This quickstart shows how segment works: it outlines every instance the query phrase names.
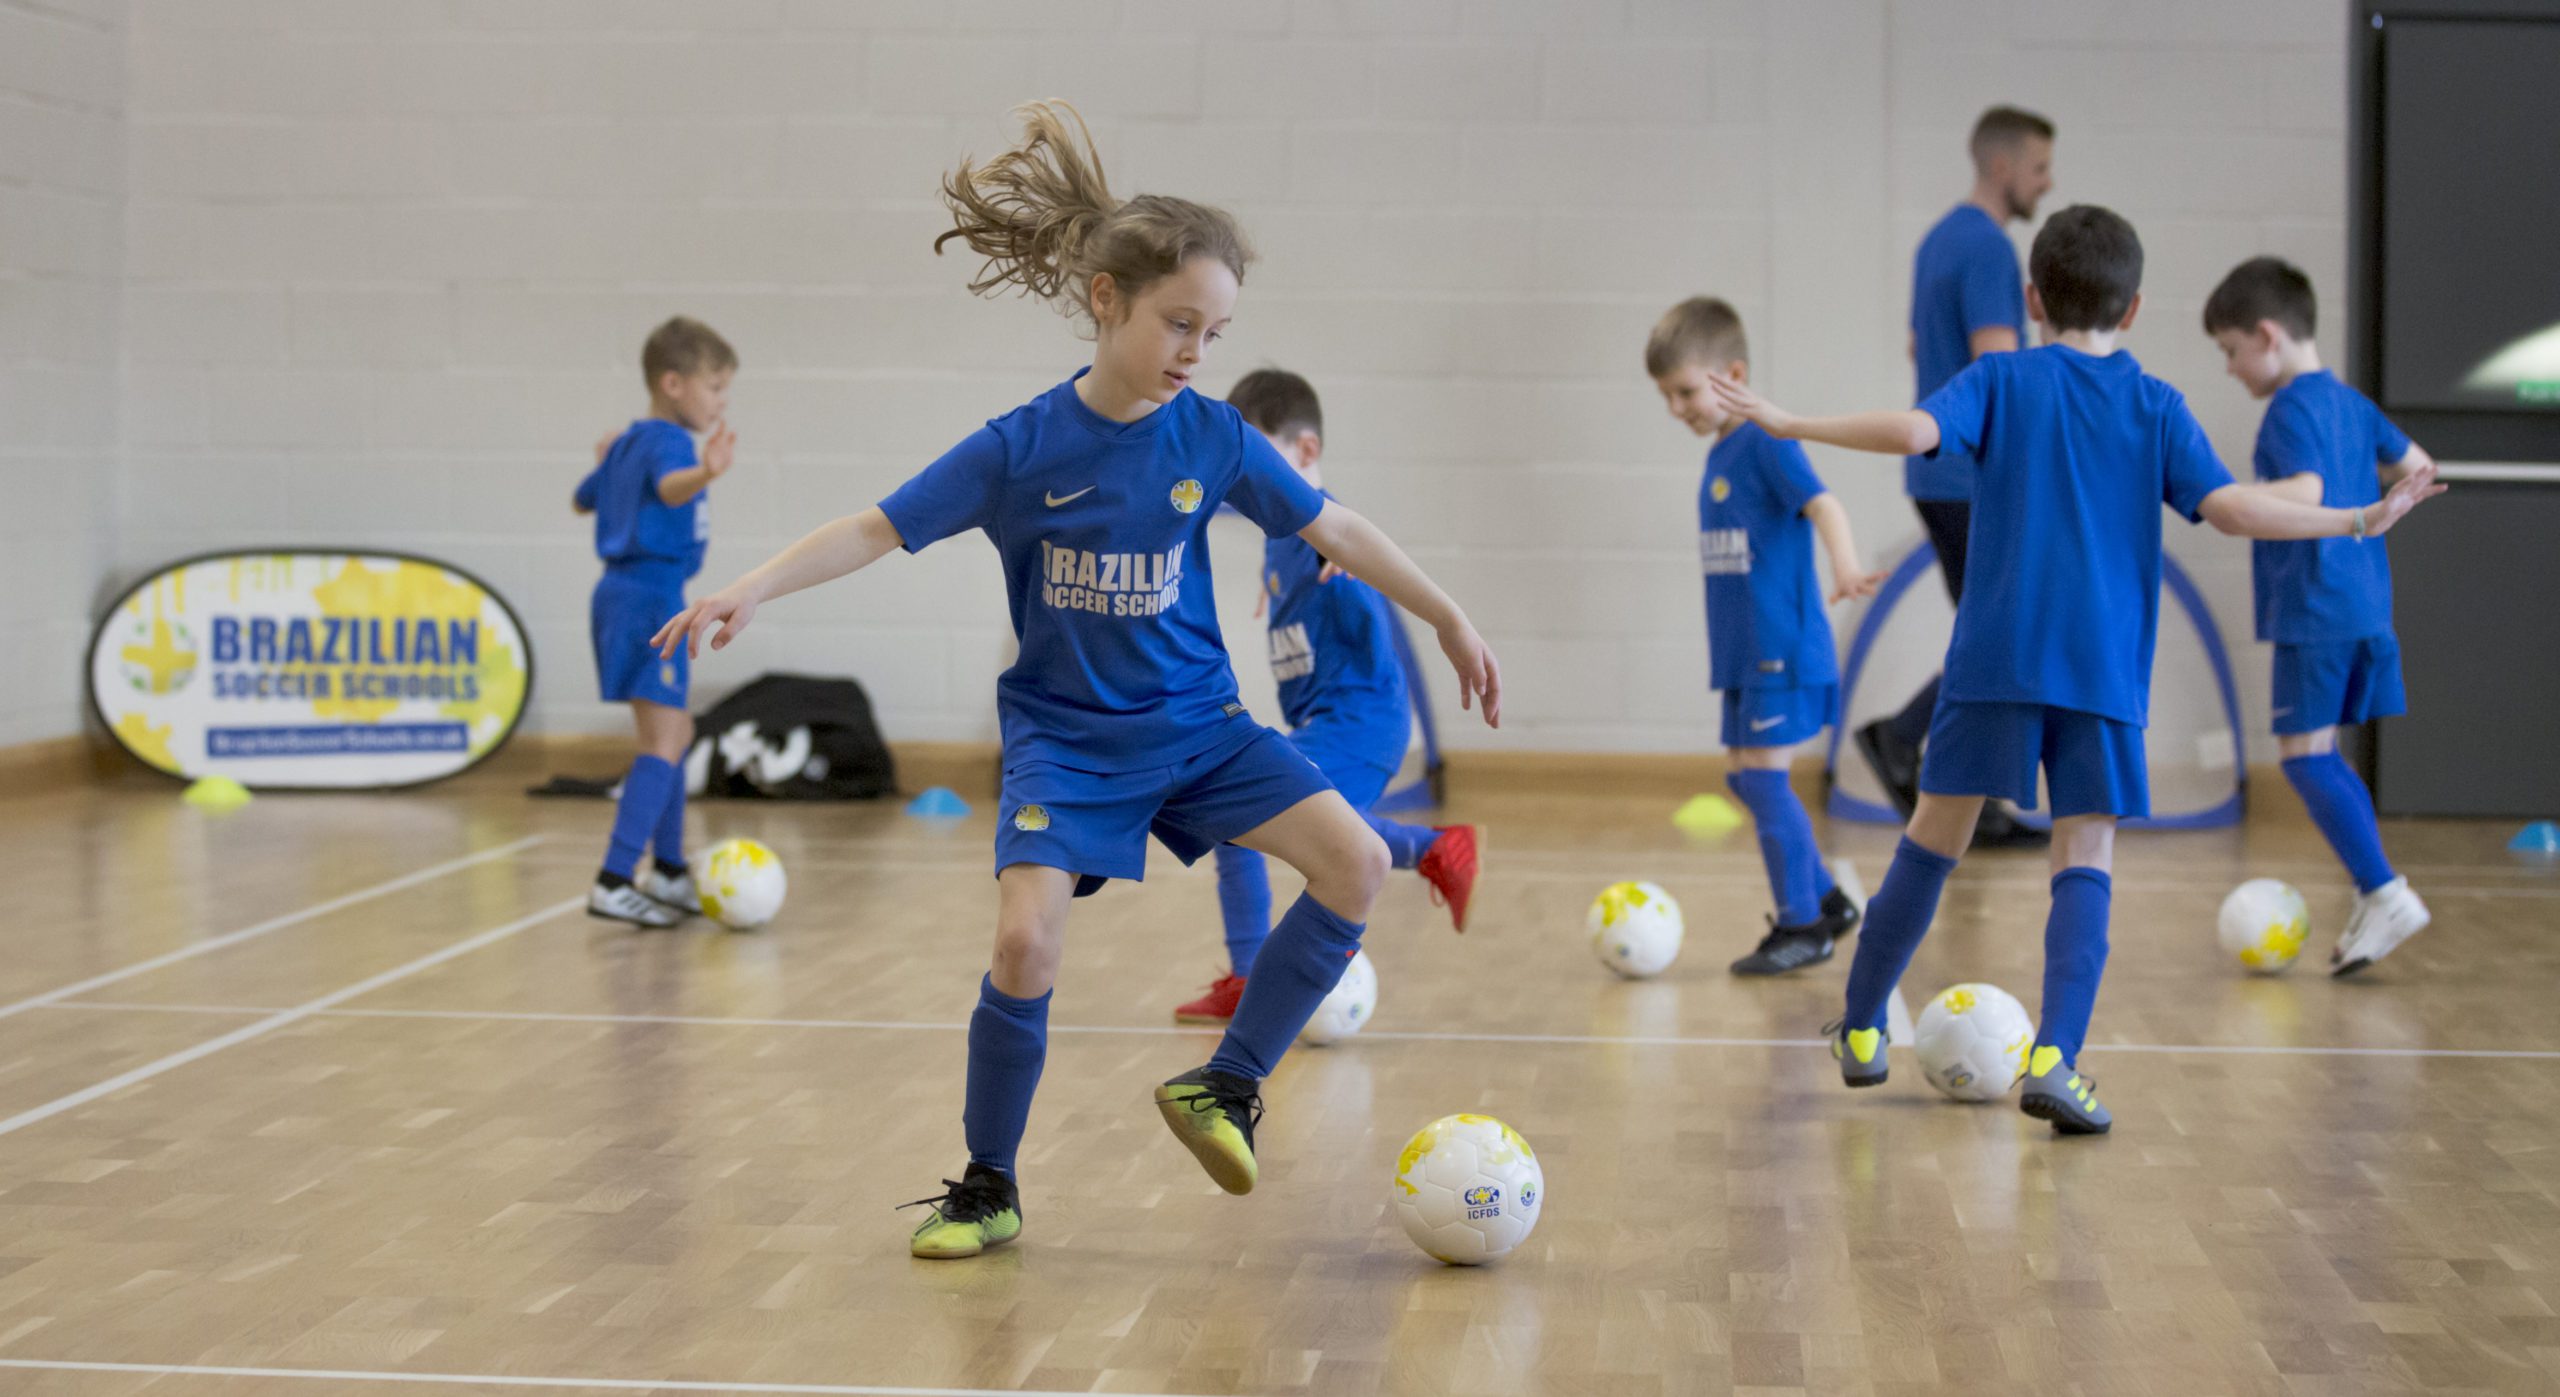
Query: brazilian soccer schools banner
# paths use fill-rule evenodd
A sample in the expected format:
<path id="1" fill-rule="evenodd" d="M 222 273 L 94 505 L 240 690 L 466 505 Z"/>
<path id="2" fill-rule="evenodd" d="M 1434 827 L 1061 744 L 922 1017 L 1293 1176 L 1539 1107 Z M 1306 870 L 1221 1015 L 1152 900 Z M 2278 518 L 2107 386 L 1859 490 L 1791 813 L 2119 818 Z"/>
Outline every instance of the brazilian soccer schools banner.
<path id="1" fill-rule="evenodd" d="M 89 655 L 90 695 L 99 720 L 122 747 L 153 767 L 180 777 L 228 776 L 255 788 L 374 788 L 418 784 L 461 772 L 497 749 L 512 732 L 527 702 L 533 663 L 521 624 L 506 603 L 477 579 L 449 565 L 401 554 L 261 550 L 207 555 L 173 563 L 133 585 L 99 624 Z"/>

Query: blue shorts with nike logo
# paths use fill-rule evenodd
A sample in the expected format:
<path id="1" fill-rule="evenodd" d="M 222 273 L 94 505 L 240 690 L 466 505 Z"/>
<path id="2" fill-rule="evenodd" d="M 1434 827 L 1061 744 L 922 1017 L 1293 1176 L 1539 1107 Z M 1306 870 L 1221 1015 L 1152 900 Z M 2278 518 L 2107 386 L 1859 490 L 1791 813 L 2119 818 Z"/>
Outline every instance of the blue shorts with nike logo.
<path id="1" fill-rule="evenodd" d="M 1089 772 L 1039 760 L 1006 766 L 1002 776 L 996 840 L 996 872 L 1019 862 L 1058 868 L 1078 875 L 1075 896 L 1088 896 L 1113 878 L 1143 881 L 1150 833 L 1188 865 L 1223 843 L 1252 831 L 1306 799 L 1333 789 L 1323 772 L 1287 738 L 1267 727 L 1245 726 L 1241 737 L 1165 767 L 1110 773 Z"/>
<path id="2" fill-rule="evenodd" d="M 1838 685 L 1774 688 L 1752 688 L 1723 691 L 1721 743 L 1727 748 L 1788 746 L 1811 739 L 1838 719 Z"/>

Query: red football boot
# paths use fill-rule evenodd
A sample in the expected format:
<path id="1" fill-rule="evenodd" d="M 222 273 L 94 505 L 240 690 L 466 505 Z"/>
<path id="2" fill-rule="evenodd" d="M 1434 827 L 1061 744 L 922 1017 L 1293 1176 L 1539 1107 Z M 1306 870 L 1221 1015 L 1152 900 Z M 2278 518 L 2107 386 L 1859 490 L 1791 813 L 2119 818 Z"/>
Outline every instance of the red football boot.
<path id="1" fill-rule="evenodd" d="M 1479 871 L 1479 839 L 1477 827 L 1468 824 L 1436 828 L 1437 838 L 1419 862 L 1415 871 L 1430 884 L 1433 903 L 1448 907 L 1456 931 L 1465 932 L 1472 892 Z"/>
<path id="2" fill-rule="evenodd" d="M 1223 1026 L 1230 1022 L 1235 1013 L 1246 983 L 1247 978 L 1229 973 L 1214 981 L 1200 998 L 1177 1007 L 1174 1017 L 1178 1024 Z"/>

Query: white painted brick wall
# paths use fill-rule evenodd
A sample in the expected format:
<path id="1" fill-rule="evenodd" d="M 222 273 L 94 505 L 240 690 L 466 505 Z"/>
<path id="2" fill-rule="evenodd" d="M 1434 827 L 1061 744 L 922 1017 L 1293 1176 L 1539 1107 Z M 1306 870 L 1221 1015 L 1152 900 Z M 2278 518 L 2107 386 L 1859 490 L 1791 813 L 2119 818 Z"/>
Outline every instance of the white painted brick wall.
<path id="1" fill-rule="evenodd" d="M 637 341 L 664 314 L 701 314 L 738 343 L 741 467 L 716 493 L 713 586 L 827 515 L 871 502 L 944 446 L 1074 368 L 1080 347 L 1045 309 L 966 297 L 967 259 L 932 256 L 935 179 L 958 155 L 1000 150 L 1015 100 L 1061 94 L 1084 106 L 1121 191 L 1172 191 L 1231 204 L 1263 251 L 1210 384 L 1270 361 L 1308 372 L 1328 399 L 1334 483 L 1448 580 L 1502 651 L 1514 691 L 1501 739 L 1444 713 L 1458 743 L 1657 751 L 1712 745 L 1691 530 L 1699 444 L 1664 416 L 1639 367 L 1642 334 L 1666 303 L 1702 290 L 1730 297 L 1748 318 L 1759 381 L 1798 406 L 1831 410 L 1908 401 L 1902 330 L 1911 246 L 1967 185 L 1964 130 L 1992 100 L 2038 105 L 2062 124 L 2055 198 L 2114 204 L 2146 233 L 2150 309 L 2132 347 L 2188 390 L 2227 456 L 2242 461 L 2257 415 L 2192 326 L 2204 293 L 2230 262 L 2265 249 L 2301 259 L 2343 323 L 2344 17 L 2334 0 L 1576 0 L 1296 0 L 1204 6 L 1045 0 L 544 0 L 132 1 L 129 118 L 80 84 L 120 84 L 119 17 L 0 0 L 0 101 L 41 124 L 0 126 L 0 294 L 57 296 L 41 312 L 95 352 L 122 257 L 123 566 L 221 544 L 283 540 L 399 546 L 454 558 L 510 593 L 543 646 L 536 726 L 610 730 L 623 720 L 594 700 L 581 618 L 595 567 L 565 500 L 595 436 L 638 412 Z M 705 667 L 711 689 L 772 664 L 860 673 L 900 737 L 991 738 L 990 685 L 1009 649 L 999 583 L 983 544 L 961 541 L 768 611 L 746 646 Z M 1915 536 L 1893 461 L 1817 453 L 1873 553 Z M 2259 713 L 2265 662 L 2247 643 L 2245 551 L 2183 530 L 2172 545 L 2204 577 Z M 38 363 L 8 338 L 9 405 L 68 431 L 50 400 L 73 365 Z M 1249 608 L 1250 538 L 1225 529 L 1215 550 L 1232 617 Z M 1257 633 L 1237 637 L 1248 696 L 1268 694 Z M 96 232 L 129 197 L 122 244 Z"/>
<path id="2" fill-rule="evenodd" d="M 0 747 L 78 732 L 89 618 L 115 554 L 118 304 L 124 174 L 125 8 L 121 0 L 0 0 L 0 502 L 0 654 Z"/>

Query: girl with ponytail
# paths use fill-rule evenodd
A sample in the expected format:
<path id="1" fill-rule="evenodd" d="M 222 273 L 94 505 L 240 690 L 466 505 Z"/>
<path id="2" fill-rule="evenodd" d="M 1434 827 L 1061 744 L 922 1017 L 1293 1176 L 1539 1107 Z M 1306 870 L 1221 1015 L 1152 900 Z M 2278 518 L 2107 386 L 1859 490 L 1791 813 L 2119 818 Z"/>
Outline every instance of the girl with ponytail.
<path id="1" fill-rule="evenodd" d="M 1093 361 L 1066 381 L 981 427 L 874 507 L 827 524 L 676 617 L 655 637 L 662 654 L 727 646 L 766 602 L 973 528 L 987 533 L 1001 557 L 1020 655 L 996 686 L 1004 756 L 995 863 L 1000 902 L 993 957 L 970 1022 L 963 1120 L 969 1161 L 910 1239 L 917 1257 L 961 1257 L 1014 1239 L 1023 1228 L 1015 1161 L 1045 1054 L 1048 1006 L 1070 903 L 1114 878 L 1142 879 L 1150 833 L 1187 863 L 1230 841 L 1278 857 L 1306 876 L 1307 891 L 1271 931 L 1219 1050 L 1205 1064 L 1154 1089 L 1169 1130 L 1228 1193 L 1254 1188 L 1258 1088 L 1351 960 L 1390 862 L 1384 843 L 1288 741 L 1244 712 L 1216 622 L 1206 524 L 1223 501 L 1275 537 L 1293 533 L 1430 625 L 1458 678 L 1461 701 L 1498 726 L 1501 684 L 1495 658 L 1458 606 L 1370 522 L 1309 486 L 1231 406 L 1193 391 L 1192 380 L 1230 319 L 1252 252 L 1226 212 L 1175 197 L 1113 197 L 1080 116 L 1062 102 L 1023 107 L 1024 136 L 1012 150 L 983 163 L 964 160 L 942 184 L 954 223 L 935 246 L 958 242 L 982 259 L 970 289 L 1035 295 L 1090 327 Z"/>

